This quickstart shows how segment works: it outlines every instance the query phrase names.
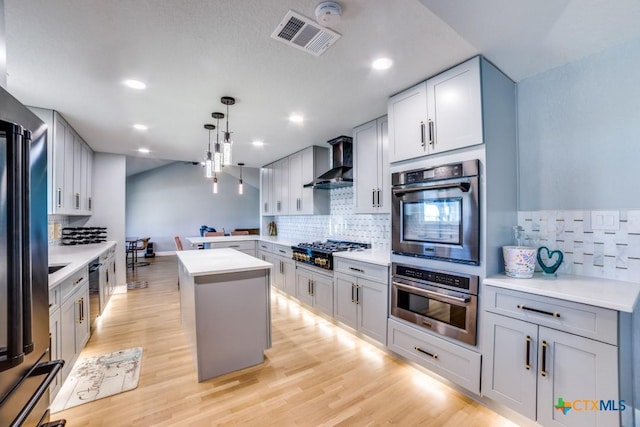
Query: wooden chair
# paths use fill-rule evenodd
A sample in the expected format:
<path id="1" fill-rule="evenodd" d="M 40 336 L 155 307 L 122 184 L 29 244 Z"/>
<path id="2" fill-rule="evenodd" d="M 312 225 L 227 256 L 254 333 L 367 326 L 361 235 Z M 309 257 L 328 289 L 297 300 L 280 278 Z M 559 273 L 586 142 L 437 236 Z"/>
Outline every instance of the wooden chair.
<path id="1" fill-rule="evenodd" d="M 177 236 L 174 236 L 175 246 L 176 244 L 176 250 L 179 251 L 184 251 L 183 246 L 179 236 L 175 235 Z"/>
<path id="2" fill-rule="evenodd" d="M 204 235 L 205 237 L 216 236 L 224 236 L 224 232 L 219 232 L 215 231 L 217 232 L 205 232 Z"/>
<path id="3" fill-rule="evenodd" d="M 234 236 L 241 235 L 249 235 L 249 232 L 245 230 L 240 231 L 236 230 L 230 232 L 230 235 Z"/>

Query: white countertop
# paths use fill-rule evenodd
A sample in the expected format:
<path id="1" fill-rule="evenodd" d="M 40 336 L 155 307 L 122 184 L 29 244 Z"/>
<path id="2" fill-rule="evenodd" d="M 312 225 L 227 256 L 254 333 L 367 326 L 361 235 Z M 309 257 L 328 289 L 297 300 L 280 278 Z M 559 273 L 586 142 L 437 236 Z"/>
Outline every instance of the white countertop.
<path id="1" fill-rule="evenodd" d="M 261 236 L 260 239 L 262 241 L 289 247 L 294 246 L 300 243 L 299 241 L 295 241 L 295 242 L 276 236 Z"/>
<path id="2" fill-rule="evenodd" d="M 637 303 L 640 292 L 640 284 L 638 283 L 574 275 L 560 275 L 555 278 L 544 278 L 541 273 L 536 273 L 533 278 L 525 279 L 512 278 L 505 275 L 492 276 L 485 279 L 483 284 L 566 300 L 626 312 L 632 312 Z"/>
<path id="3" fill-rule="evenodd" d="M 177 251 L 176 254 L 190 276 L 200 276 L 205 275 L 236 272 L 266 269 L 272 268 L 272 264 L 231 248 L 223 248 L 221 249 L 209 249 L 193 251 Z"/>
<path id="4" fill-rule="evenodd" d="M 390 250 L 372 249 L 366 249 L 361 251 L 342 251 L 333 253 L 333 257 L 336 258 L 336 257 L 341 258 L 365 262 L 385 266 L 389 266 L 391 262 L 390 257 L 391 255 Z"/>
<path id="5" fill-rule="evenodd" d="M 261 240 L 261 237 L 258 235 L 240 235 L 236 236 L 212 236 L 202 237 L 198 236 L 190 237 L 186 237 L 186 240 L 193 244 L 197 244 L 219 242 L 225 242 L 248 241 L 254 241 Z"/>
<path id="6" fill-rule="evenodd" d="M 48 252 L 48 262 L 49 266 L 54 266 L 67 264 L 65 267 L 49 275 L 49 289 L 56 286 L 86 265 L 94 259 L 98 257 L 112 246 L 116 245 L 117 241 L 109 241 L 107 242 L 94 244 L 61 246 L 50 246 Z"/>

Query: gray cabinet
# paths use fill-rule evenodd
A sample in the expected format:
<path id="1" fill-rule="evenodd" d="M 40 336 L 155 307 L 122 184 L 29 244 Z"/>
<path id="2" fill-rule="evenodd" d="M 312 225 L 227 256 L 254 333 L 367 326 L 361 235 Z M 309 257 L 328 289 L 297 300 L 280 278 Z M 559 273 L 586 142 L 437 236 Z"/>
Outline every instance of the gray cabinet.
<path id="1" fill-rule="evenodd" d="M 32 111 L 44 121 L 48 128 L 48 191 L 49 195 L 48 204 L 48 214 L 54 214 L 87 216 L 92 214 L 93 157 L 94 153 L 86 143 L 69 124 L 57 111 L 32 107 Z"/>
<path id="2" fill-rule="evenodd" d="M 229 248 L 234 249 L 252 256 L 256 257 L 257 253 L 256 244 L 256 240 L 244 240 L 221 242 L 211 242 L 206 244 L 206 247 L 212 249 Z"/>
<path id="3" fill-rule="evenodd" d="M 328 315 L 333 317 L 333 276 L 316 271 L 309 268 L 305 268 L 298 265 L 296 269 L 296 297 L 305 304 L 319 310 Z"/>
<path id="4" fill-rule="evenodd" d="M 79 354 L 89 338 L 90 332 L 88 268 L 86 267 L 59 285 L 61 292 L 61 298 L 59 338 L 60 357 L 65 361 L 65 365 L 62 370 L 62 381 L 66 378 L 70 372 Z"/>
<path id="5" fill-rule="evenodd" d="M 50 309 L 49 323 L 50 345 L 50 359 L 55 360 L 62 359 L 60 341 L 61 336 L 60 331 L 60 309 L 58 308 L 52 312 Z M 62 384 L 62 374 L 58 373 L 52 382 L 49 389 L 50 395 L 50 401 L 51 403 L 57 394 Z"/>
<path id="6" fill-rule="evenodd" d="M 390 213 L 390 175 L 388 151 L 388 138 L 387 117 L 385 116 L 354 128 L 353 133 L 354 175 L 354 209 L 356 213 Z"/>
<path id="7" fill-rule="evenodd" d="M 338 258 L 334 258 L 335 269 L 334 312 L 335 319 L 339 321 L 385 345 L 387 336 L 388 300 L 388 267 Z"/>
<path id="8" fill-rule="evenodd" d="M 484 314 L 484 354 L 482 382 L 483 394 L 544 425 L 583 426 L 587 425 L 608 426 L 620 425 L 620 411 L 569 410 L 566 414 L 556 408 L 559 401 L 570 402 L 578 400 L 613 400 L 617 406 L 619 399 L 617 328 L 617 313 L 611 310 L 514 291 L 485 286 L 485 295 L 488 305 Z"/>
<path id="9" fill-rule="evenodd" d="M 499 71 L 480 57 L 475 57 L 431 78 L 390 98 L 388 102 L 390 161 L 395 162 L 484 143 L 483 124 L 483 100 L 488 100 L 493 96 L 490 84 L 484 84 L 485 80 L 490 81 Z"/>
<path id="10" fill-rule="evenodd" d="M 305 188 L 304 185 L 310 182 L 319 175 L 327 170 L 329 165 L 329 150 L 325 148 L 316 146 L 310 146 L 289 156 L 270 164 L 264 166 L 261 171 L 261 213 L 266 216 L 283 215 L 302 215 L 329 214 L 329 195 L 328 191 Z"/>

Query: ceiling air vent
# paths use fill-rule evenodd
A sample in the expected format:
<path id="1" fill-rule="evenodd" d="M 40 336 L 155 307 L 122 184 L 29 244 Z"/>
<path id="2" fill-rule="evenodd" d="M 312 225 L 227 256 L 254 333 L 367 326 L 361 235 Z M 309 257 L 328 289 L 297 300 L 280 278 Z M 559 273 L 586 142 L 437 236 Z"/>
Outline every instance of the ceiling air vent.
<path id="1" fill-rule="evenodd" d="M 285 16 L 281 22 L 273 32 L 271 37 L 286 44 L 305 51 L 316 56 L 320 55 L 324 52 L 341 37 L 340 34 L 319 25 L 314 21 L 308 18 L 290 10 Z"/>

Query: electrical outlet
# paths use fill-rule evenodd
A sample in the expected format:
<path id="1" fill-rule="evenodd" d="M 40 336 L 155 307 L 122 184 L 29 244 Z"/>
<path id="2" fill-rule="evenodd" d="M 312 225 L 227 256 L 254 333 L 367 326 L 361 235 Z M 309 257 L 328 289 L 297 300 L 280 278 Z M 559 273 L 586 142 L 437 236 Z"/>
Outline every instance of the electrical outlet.
<path id="1" fill-rule="evenodd" d="M 615 231 L 619 230 L 619 211 L 591 211 L 591 226 L 592 230 Z"/>
<path id="2" fill-rule="evenodd" d="M 60 239 L 62 237 L 61 234 L 61 224 L 59 223 L 54 223 L 54 235 L 56 239 Z"/>
<path id="3" fill-rule="evenodd" d="M 48 224 L 48 240 L 54 240 L 54 224 L 50 224 L 52 223 Z"/>

